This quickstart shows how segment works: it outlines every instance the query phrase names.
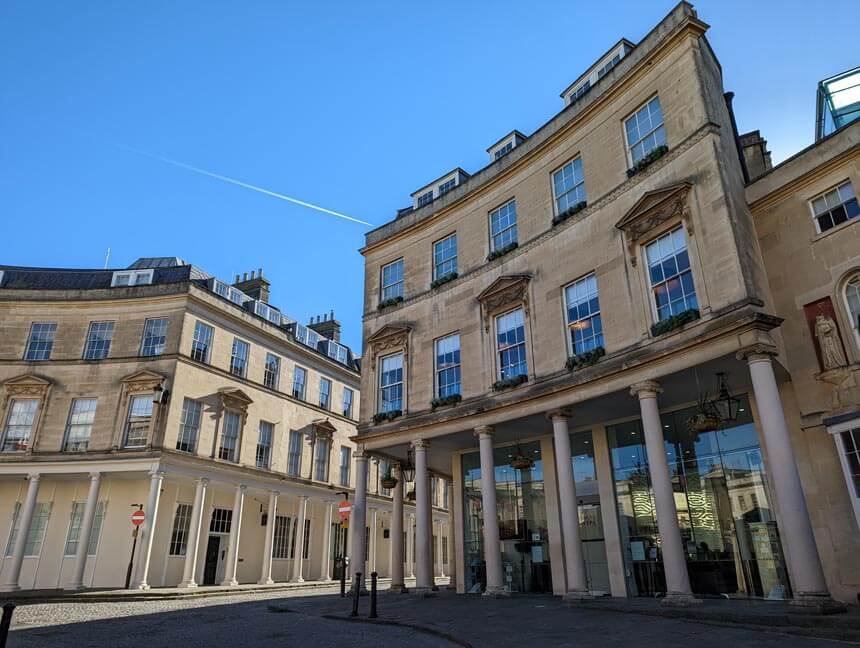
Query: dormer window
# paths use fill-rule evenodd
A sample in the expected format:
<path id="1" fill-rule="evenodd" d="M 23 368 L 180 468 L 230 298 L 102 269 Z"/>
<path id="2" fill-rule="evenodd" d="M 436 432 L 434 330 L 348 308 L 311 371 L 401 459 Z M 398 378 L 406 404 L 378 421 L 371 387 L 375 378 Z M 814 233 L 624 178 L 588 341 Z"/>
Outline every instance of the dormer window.
<path id="1" fill-rule="evenodd" d="M 144 285 L 152 284 L 154 272 L 153 268 L 145 270 L 136 270 L 114 271 L 112 278 L 111 287 L 118 287 Z"/>
<path id="2" fill-rule="evenodd" d="M 421 207 L 433 201 L 433 190 L 425 193 L 417 197 L 417 207 Z"/>
<path id="3" fill-rule="evenodd" d="M 417 209 L 429 204 L 452 190 L 463 182 L 469 178 L 469 174 L 458 167 L 426 186 L 420 189 L 412 194 L 413 202 L 413 208 Z"/>
<path id="4" fill-rule="evenodd" d="M 623 38 L 560 94 L 566 105 L 571 105 L 588 93 L 595 84 L 612 70 L 636 45 Z"/>
<path id="5" fill-rule="evenodd" d="M 441 184 L 438 188 L 438 193 L 440 196 L 443 195 L 454 188 L 456 185 L 456 178 L 452 178 Z"/>
<path id="6" fill-rule="evenodd" d="M 492 162 L 501 158 L 527 139 L 521 132 L 514 130 L 499 140 L 486 150 Z"/>

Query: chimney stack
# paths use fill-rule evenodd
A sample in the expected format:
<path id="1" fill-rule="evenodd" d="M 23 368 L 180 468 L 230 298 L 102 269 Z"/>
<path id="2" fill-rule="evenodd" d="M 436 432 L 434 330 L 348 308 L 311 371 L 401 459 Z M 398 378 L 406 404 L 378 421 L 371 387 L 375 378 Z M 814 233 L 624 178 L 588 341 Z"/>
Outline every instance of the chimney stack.
<path id="1" fill-rule="evenodd" d="M 308 327 L 315 331 L 321 335 L 336 342 L 340 342 L 341 327 L 341 323 L 336 320 L 334 314 L 333 309 L 330 313 L 322 316 L 311 317 Z"/>
<path id="2" fill-rule="evenodd" d="M 243 273 L 241 282 L 237 273 L 236 277 L 236 281 L 233 286 L 247 295 L 252 298 L 268 303 L 270 290 L 270 284 L 263 276 L 262 267 L 256 272 L 252 270 L 249 277 L 247 272 Z"/>

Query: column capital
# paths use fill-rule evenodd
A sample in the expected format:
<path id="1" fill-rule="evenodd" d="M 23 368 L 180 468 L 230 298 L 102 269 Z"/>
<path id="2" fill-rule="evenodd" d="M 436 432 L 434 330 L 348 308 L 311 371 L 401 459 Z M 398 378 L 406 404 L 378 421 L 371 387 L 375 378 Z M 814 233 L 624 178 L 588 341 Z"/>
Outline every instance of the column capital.
<path id="1" fill-rule="evenodd" d="M 29 481 L 33 481 L 38 482 L 41 476 L 41 473 L 33 472 L 27 474 L 27 478 Z"/>
<path id="2" fill-rule="evenodd" d="M 280 491 L 276 490 L 270 490 L 269 492 L 270 496 L 277 497 L 280 495 Z"/>
<path id="3" fill-rule="evenodd" d="M 150 477 L 152 478 L 156 478 L 163 479 L 165 476 L 165 471 L 161 469 L 154 469 L 149 472 Z"/>
<path id="4" fill-rule="evenodd" d="M 474 428 L 474 436 L 481 438 L 492 437 L 495 431 L 493 426 L 486 425 Z"/>
<path id="5" fill-rule="evenodd" d="M 411 442 L 412 447 L 416 450 L 426 450 L 429 446 L 429 442 L 423 439 L 416 439 Z"/>
<path id="6" fill-rule="evenodd" d="M 247 485 L 243 484 L 239 484 L 238 486 L 237 484 L 237 490 L 244 493 L 245 492 L 247 491 Z"/>
<path id="7" fill-rule="evenodd" d="M 206 477 L 202 477 L 197 480 L 204 486 L 206 486 L 209 484 L 210 480 L 210 479 Z"/>
<path id="8" fill-rule="evenodd" d="M 630 388 L 630 392 L 631 396 L 637 396 L 641 399 L 646 398 L 654 398 L 663 391 L 658 382 L 651 380 L 647 380 L 635 383 Z"/>
<path id="9" fill-rule="evenodd" d="M 552 421 L 558 420 L 562 420 L 566 421 L 571 418 L 571 413 L 569 409 L 565 408 L 556 408 L 558 409 L 551 410 L 546 413 L 547 418 Z"/>
<path id="10" fill-rule="evenodd" d="M 89 473 L 90 480 L 92 481 L 96 481 L 101 479 L 102 475 L 102 473 L 98 471 L 93 471 Z"/>
<path id="11" fill-rule="evenodd" d="M 362 446 L 357 446 L 354 450 L 352 454 L 353 459 L 360 461 L 367 461 L 369 455 Z"/>
<path id="12" fill-rule="evenodd" d="M 737 351 L 736 356 L 737 360 L 746 360 L 747 362 L 766 361 L 770 361 L 774 356 L 778 355 L 778 351 L 775 345 L 764 343 L 756 343 L 742 348 Z"/>

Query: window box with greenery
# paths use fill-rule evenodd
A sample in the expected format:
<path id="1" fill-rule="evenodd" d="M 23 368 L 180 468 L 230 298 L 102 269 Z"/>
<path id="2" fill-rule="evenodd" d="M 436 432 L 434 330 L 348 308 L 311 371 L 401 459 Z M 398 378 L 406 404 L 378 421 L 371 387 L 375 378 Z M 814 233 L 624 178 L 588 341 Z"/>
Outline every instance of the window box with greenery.
<path id="1" fill-rule="evenodd" d="M 566 363 L 566 368 L 570 371 L 575 371 L 595 364 L 605 355 L 605 351 L 604 347 L 600 346 L 591 350 L 569 357 Z"/>
<path id="2" fill-rule="evenodd" d="M 398 296 L 381 301 L 378 305 L 378 310 L 383 310 L 387 308 L 391 307 L 403 302 L 403 296 Z"/>
<path id="3" fill-rule="evenodd" d="M 373 420 L 374 424 L 378 424 L 388 422 L 393 420 L 397 418 L 402 415 L 402 410 L 397 409 L 385 412 L 381 412 L 374 415 Z"/>
<path id="4" fill-rule="evenodd" d="M 429 288 L 433 289 L 452 281 L 458 278 L 458 272 L 450 272 L 432 281 Z"/>
<path id="5" fill-rule="evenodd" d="M 505 246 L 496 250 L 492 251 L 487 257 L 488 262 L 492 261 L 505 255 L 518 247 L 518 242 L 512 242 Z"/>
<path id="6" fill-rule="evenodd" d="M 493 384 L 493 391 L 502 391 L 516 387 L 528 381 L 528 378 L 526 374 L 521 374 L 510 378 L 497 381 Z"/>
<path id="7" fill-rule="evenodd" d="M 441 407 L 456 405 L 462 401 L 462 396 L 459 394 L 451 394 L 445 397 L 435 398 L 431 400 L 431 409 L 435 410 Z"/>
<path id="8" fill-rule="evenodd" d="M 651 336 L 657 337 L 678 329 L 689 323 L 699 319 L 701 313 L 696 309 L 689 309 L 669 317 L 656 323 L 651 326 Z"/>
<path id="9" fill-rule="evenodd" d="M 587 201 L 581 201 L 563 211 L 553 218 L 552 223 L 553 226 L 557 225 L 578 213 L 585 209 L 587 206 Z"/>
<path id="10" fill-rule="evenodd" d="M 669 150 L 667 146 L 662 145 L 655 148 L 641 159 L 632 167 L 627 170 L 628 178 L 631 178 L 648 167 L 654 162 L 663 157 Z"/>

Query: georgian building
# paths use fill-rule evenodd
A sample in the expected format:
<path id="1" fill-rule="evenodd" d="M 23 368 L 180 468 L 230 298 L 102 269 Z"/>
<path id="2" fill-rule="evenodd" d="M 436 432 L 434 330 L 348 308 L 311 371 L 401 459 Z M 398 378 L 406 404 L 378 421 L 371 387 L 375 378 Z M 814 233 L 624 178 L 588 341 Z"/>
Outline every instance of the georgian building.
<path id="1" fill-rule="evenodd" d="M 622 39 L 563 91 L 561 111 L 528 137 L 516 130 L 488 149 L 491 163 L 470 175 L 458 168 L 413 194 L 413 204 L 366 235 L 364 344 L 358 445 L 416 473 L 418 593 L 432 587 L 428 473 L 451 476 L 454 573 L 457 592 L 551 592 L 573 599 L 595 596 L 665 596 L 666 602 L 684 605 L 706 596 L 788 599 L 818 611 L 838 609 L 834 599 L 854 602 L 860 586 L 856 560 L 860 539 L 851 506 L 857 495 L 858 403 L 857 271 L 860 263 L 852 185 L 858 178 L 858 125 L 848 126 L 769 172 L 770 156 L 757 132 L 739 136 L 718 60 L 705 37 L 709 26 L 683 1 L 637 43 Z M 852 346 L 846 357 L 819 368 L 803 307 L 827 296 L 842 341 Z M 832 330 L 817 339 L 831 361 L 835 355 Z M 825 233 L 815 223 L 844 202 Z M 362 539 L 354 535 L 353 554 L 363 551 Z"/>
<path id="2" fill-rule="evenodd" d="M 336 502 L 354 498 L 353 441 L 359 408 L 359 360 L 340 340 L 340 325 L 331 313 L 302 326 L 269 303 L 269 283 L 260 270 L 237 278 L 232 286 L 177 258 L 144 258 L 120 270 L 72 270 L 0 266 L 0 548 L 0 589 L 123 588 L 128 573 L 132 587 L 262 584 L 336 578 L 350 529 L 341 528 Z M 389 470 L 384 460 L 374 459 L 361 487 L 368 497 L 366 569 L 389 575 L 391 494 L 380 483 Z M 447 489 L 440 481 L 433 516 L 439 574 L 444 573 Z M 135 544 L 131 514 L 140 508 L 146 517 Z M 400 532 L 412 538 L 409 523 Z"/>

